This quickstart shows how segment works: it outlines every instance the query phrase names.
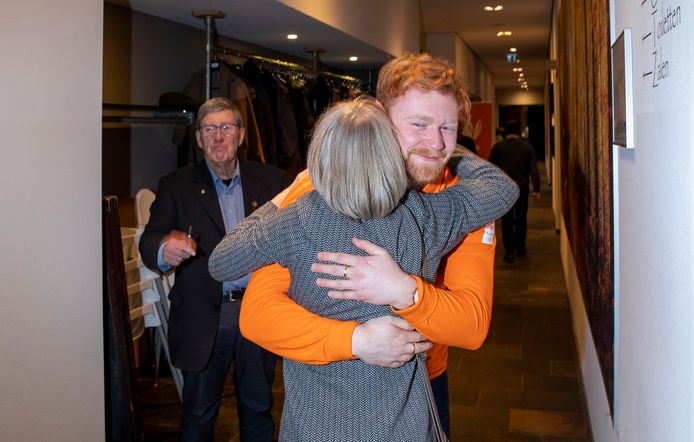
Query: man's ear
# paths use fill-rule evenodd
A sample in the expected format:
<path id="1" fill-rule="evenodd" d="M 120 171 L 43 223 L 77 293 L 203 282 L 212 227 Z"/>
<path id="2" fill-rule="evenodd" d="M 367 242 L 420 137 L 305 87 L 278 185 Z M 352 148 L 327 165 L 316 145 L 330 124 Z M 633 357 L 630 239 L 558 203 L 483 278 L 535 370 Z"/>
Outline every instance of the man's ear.
<path id="1" fill-rule="evenodd" d="M 242 145 L 245 138 L 245 128 L 242 126 L 240 126 L 239 129 L 239 136 L 238 145 L 240 146 Z"/>
<path id="2" fill-rule="evenodd" d="M 201 137 L 202 137 L 201 133 L 199 129 L 196 129 L 195 133 L 197 144 L 198 147 L 202 149 L 202 142 Z"/>

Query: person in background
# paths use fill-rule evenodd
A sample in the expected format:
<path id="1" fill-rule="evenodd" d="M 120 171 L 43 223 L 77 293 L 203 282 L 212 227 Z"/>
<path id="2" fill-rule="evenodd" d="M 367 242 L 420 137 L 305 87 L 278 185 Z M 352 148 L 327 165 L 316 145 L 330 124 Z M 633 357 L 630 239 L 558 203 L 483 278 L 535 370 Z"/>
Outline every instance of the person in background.
<path id="1" fill-rule="evenodd" d="M 532 180 L 533 191 L 530 197 L 536 202 L 540 197 L 540 181 L 534 149 L 529 142 L 520 137 L 521 129 L 519 122 L 511 120 L 505 126 L 506 138 L 493 146 L 488 160 L 498 166 L 508 174 L 518 185 L 520 189 L 520 196 L 511 210 L 503 216 L 501 221 L 504 250 L 503 260 L 508 263 L 513 263 L 516 256 L 522 257 L 527 255 L 526 243 L 529 185 Z"/>
<path id="2" fill-rule="evenodd" d="M 385 316 L 396 316 L 398 308 L 405 307 L 418 299 L 418 287 L 412 278 L 408 297 L 389 297 L 387 292 L 368 302 L 342 301 L 343 294 L 314 284 L 315 276 L 311 270 L 316 254 L 328 247 L 345 253 L 359 250 L 354 245 L 355 237 L 379 243 L 403 268 L 433 282 L 441 255 L 455 246 L 468 230 L 493 221 L 511 207 L 518 193 L 515 183 L 499 169 L 463 149 L 454 153 L 454 169 L 457 176 L 469 177 L 438 193 L 422 193 L 408 189 L 408 179 L 395 128 L 382 107 L 372 99 L 361 98 L 336 104 L 322 115 L 314 129 L 307 156 L 308 173 L 316 188 L 282 209 L 278 209 L 274 199 L 238 225 L 216 247 L 209 260 L 210 275 L 219 280 L 233 279 L 272 262 L 280 262 L 291 271 L 290 297 L 314 313 L 336 319 L 362 321 Z M 375 367 L 358 360 L 314 365 L 284 359 L 285 398 L 279 440 L 430 441 L 434 439 L 435 425 L 433 400 L 427 403 L 428 378 L 425 364 L 414 358 L 415 345 L 409 361 L 396 368 Z M 444 163 L 446 156 L 438 150 L 418 146 L 418 153 L 431 161 Z M 334 265 L 329 271 L 334 281 L 351 279 L 349 265 Z M 444 113 L 456 115 L 455 100 L 448 100 Z"/>
<path id="3" fill-rule="evenodd" d="M 229 99 L 218 97 L 201 104 L 197 119 L 196 140 L 204 155 L 205 160 L 177 170 L 160 179 L 155 200 L 150 209 L 150 218 L 140 239 L 139 248 L 143 260 L 148 267 L 163 272 L 175 266 L 175 282 L 170 292 L 169 345 L 172 364 L 182 370 L 184 381 L 182 397 L 181 441 L 212 441 L 224 383 L 232 363 L 241 441 L 272 441 L 274 428 L 271 415 L 272 393 L 276 356 L 243 337 L 239 331 L 239 315 L 248 275 L 233 281 L 217 282 L 208 273 L 209 255 L 225 234 L 246 216 L 269 200 L 289 184 L 286 174 L 273 166 L 237 159 L 238 148 L 244 139 L 245 131 L 241 114 Z"/>
<path id="4" fill-rule="evenodd" d="M 359 359 L 368 364 L 386 367 L 396 367 L 410 360 L 413 352 L 427 352 L 427 366 L 439 416 L 447 433 L 449 425 L 448 377 L 447 370 L 448 345 L 469 349 L 478 349 L 485 340 L 491 319 L 495 244 L 494 223 L 472 232 L 441 261 L 435 284 L 404 272 L 385 250 L 365 241 L 358 243 L 365 256 L 325 253 L 317 255 L 322 262 L 314 264 L 314 271 L 340 276 L 344 266 L 349 266 L 349 279 L 318 278 L 317 283 L 333 290 L 341 290 L 342 296 L 367 301 L 383 293 L 404 300 L 398 311 L 399 318 L 384 315 L 364 322 L 336 320 L 315 315 L 298 305 L 287 296 L 290 278 L 287 270 L 275 264 L 253 272 L 242 308 L 241 330 L 246 337 L 283 357 L 307 363 L 322 364 L 337 361 Z M 449 62 L 426 54 L 407 54 L 389 61 L 380 71 L 376 95 L 398 130 L 398 139 L 406 165 L 411 187 L 426 192 L 438 192 L 458 182 L 442 161 L 433 161 L 421 153 L 420 147 L 442 152 L 447 161 L 456 146 L 456 125 L 469 121 L 470 102 L 459 75 Z M 293 191 L 285 200 L 288 204 L 313 187 L 309 179 L 292 186 Z M 411 296 L 414 284 L 418 287 L 419 297 L 415 303 Z M 330 260 L 339 266 L 327 264 Z"/>

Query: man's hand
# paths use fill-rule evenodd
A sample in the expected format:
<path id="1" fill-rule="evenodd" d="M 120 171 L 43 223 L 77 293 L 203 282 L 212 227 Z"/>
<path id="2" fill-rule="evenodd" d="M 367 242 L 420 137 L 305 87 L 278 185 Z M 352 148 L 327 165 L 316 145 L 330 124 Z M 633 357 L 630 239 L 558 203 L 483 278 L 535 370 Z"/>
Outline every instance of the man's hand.
<path id="1" fill-rule="evenodd" d="M 320 287 L 332 289 L 327 295 L 334 299 L 349 300 L 355 300 L 377 305 L 390 305 L 397 309 L 404 309 L 415 303 L 415 293 L 417 289 L 417 281 L 402 270 L 396 261 L 390 256 L 386 250 L 366 240 L 353 238 L 352 242 L 358 248 L 365 252 L 370 256 L 358 256 L 341 253 L 321 252 L 317 255 L 318 260 L 332 262 L 337 264 L 314 263 L 311 268 L 313 272 L 339 276 L 341 280 L 318 278 L 315 283 Z"/>
<path id="2" fill-rule="evenodd" d="M 415 354 L 429 350 L 432 346 L 431 342 L 427 341 L 425 337 L 416 331 L 406 320 L 391 316 L 375 318 L 357 326 L 354 330 L 352 337 L 352 354 L 367 364 L 388 368 L 398 368 L 410 360 Z"/>
<path id="3" fill-rule="evenodd" d="M 534 201 L 538 201 L 541 197 L 541 196 L 540 192 L 532 192 L 531 197 L 532 200 Z"/>
<path id="4" fill-rule="evenodd" d="M 197 244 L 193 239 L 188 237 L 185 233 L 179 231 L 173 230 L 164 238 L 163 242 L 165 242 L 162 256 L 164 263 L 170 266 L 178 266 L 184 261 L 192 256 L 195 256 Z"/>

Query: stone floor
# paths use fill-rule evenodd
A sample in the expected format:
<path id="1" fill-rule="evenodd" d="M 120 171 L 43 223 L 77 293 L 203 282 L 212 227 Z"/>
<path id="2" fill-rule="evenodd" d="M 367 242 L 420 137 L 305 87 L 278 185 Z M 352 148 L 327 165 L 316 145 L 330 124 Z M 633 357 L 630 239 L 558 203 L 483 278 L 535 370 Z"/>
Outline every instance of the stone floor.
<path id="1" fill-rule="evenodd" d="M 544 181 L 542 199 L 536 203 L 530 203 L 527 257 L 518 257 L 512 265 L 502 261 L 503 249 L 500 236 L 497 251 L 493 316 L 488 337 L 484 345 L 477 351 L 450 349 L 449 370 L 452 441 L 505 441 L 586 442 L 592 440 L 586 417 L 584 395 L 578 372 L 578 365 L 567 296 L 559 254 L 559 238 L 554 229 L 549 189 Z M 164 375 L 156 388 L 147 376 L 140 379 L 141 397 L 140 410 L 146 440 L 155 441 L 176 440 L 180 405 L 171 378 Z M 215 441 L 238 441 L 238 434 L 233 387 L 228 385 L 224 393 Z M 279 418 L 283 396 L 280 366 L 274 388 L 276 401 L 274 413 Z"/>
<path id="2" fill-rule="evenodd" d="M 488 338 L 478 351 L 449 349 L 449 375 L 451 402 L 451 441 L 592 441 L 585 413 L 585 401 L 579 371 L 567 295 L 559 253 L 559 236 L 555 232 L 552 215 L 550 190 L 544 181 L 542 199 L 536 203 L 531 202 L 528 216 L 527 257 L 517 257 L 512 264 L 502 262 L 503 250 L 498 224 L 493 313 Z"/>

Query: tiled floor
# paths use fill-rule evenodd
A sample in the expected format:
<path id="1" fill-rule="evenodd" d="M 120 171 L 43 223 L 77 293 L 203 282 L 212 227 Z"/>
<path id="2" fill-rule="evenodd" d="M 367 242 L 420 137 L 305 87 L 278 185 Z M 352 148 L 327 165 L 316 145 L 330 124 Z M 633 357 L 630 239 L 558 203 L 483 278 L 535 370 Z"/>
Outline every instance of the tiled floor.
<path id="1" fill-rule="evenodd" d="M 531 202 L 528 219 L 527 257 L 517 257 L 512 265 L 502 261 L 503 249 L 498 225 L 494 302 L 492 320 L 488 337 L 484 345 L 477 351 L 449 349 L 449 376 L 451 400 L 452 441 L 555 441 L 570 442 L 591 440 L 585 412 L 585 403 L 580 379 L 568 301 L 559 254 L 559 238 L 554 229 L 549 189 L 544 181 L 542 199 L 536 203 Z"/>
<path id="2" fill-rule="evenodd" d="M 586 442 L 591 440 L 585 412 L 584 397 L 580 381 L 568 302 L 559 255 L 559 238 L 553 226 L 549 188 L 543 183 L 543 198 L 537 203 L 530 203 L 527 255 L 509 265 L 501 260 L 503 249 L 500 236 L 497 251 L 493 317 L 488 337 L 481 349 L 474 351 L 450 349 L 449 365 L 452 441 L 509 441 Z M 157 388 L 152 388 L 151 381 L 145 378 L 140 380 L 142 390 L 141 411 L 146 440 L 176 440 L 180 405 L 170 378 L 164 377 Z M 227 386 L 215 436 L 216 441 L 238 440 L 233 387 Z M 283 394 L 280 367 L 275 385 L 276 400 L 275 415 L 279 419 Z"/>

